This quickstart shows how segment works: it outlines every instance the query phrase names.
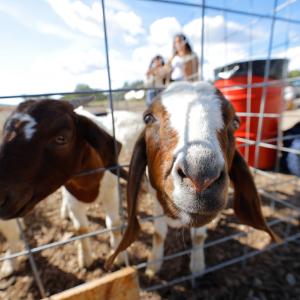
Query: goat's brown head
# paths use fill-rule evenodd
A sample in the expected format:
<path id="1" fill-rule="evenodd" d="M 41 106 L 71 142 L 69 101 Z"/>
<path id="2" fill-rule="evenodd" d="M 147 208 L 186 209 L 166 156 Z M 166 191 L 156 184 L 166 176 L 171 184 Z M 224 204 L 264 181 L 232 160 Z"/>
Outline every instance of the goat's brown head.
<path id="1" fill-rule="evenodd" d="M 128 226 L 121 243 L 115 254 L 108 261 L 108 266 L 118 253 L 126 248 L 136 239 L 139 228 L 139 224 L 137 220 L 137 198 L 141 176 L 148 165 L 150 182 L 157 192 L 157 197 L 167 216 L 179 220 L 188 226 L 197 227 L 202 226 L 213 220 L 226 205 L 228 186 L 231 178 L 235 189 L 234 209 L 236 213 L 244 223 L 266 231 L 276 240 L 276 237 L 266 224 L 262 214 L 260 200 L 252 177 L 247 165 L 235 147 L 234 131 L 239 127 L 239 120 L 235 113 L 233 106 L 223 97 L 221 93 L 208 83 L 200 82 L 193 84 L 180 81 L 169 86 L 144 114 L 145 128 L 135 146 L 130 166 L 127 197 L 128 205 Z"/>
<path id="2" fill-rule="evenodd" d="M 92 156 L 96 167 L 102 166 L 106 167 L 116 165 L 116 160 L 114 154 L 114 141 L 111 136 L 85 117 L 75 114 L 71 105 L 66 102 L 51 100 L 34 101 L 30 100 L 20 104 L 7 120 L 4 125 L 2 142 L 0 150 L 0 218 L 7 219 L 22 216 L 41 200 L 69 181 L 76 174 L 94 165 L 90 161 Z M 93 186 L 93 191 L 88 195 L 95 196 L 97 186 Z M 99 180 L 103 174 L 96 174 L 99 188 Z M 122 145 L 117 142 L 118 152 Z"/>

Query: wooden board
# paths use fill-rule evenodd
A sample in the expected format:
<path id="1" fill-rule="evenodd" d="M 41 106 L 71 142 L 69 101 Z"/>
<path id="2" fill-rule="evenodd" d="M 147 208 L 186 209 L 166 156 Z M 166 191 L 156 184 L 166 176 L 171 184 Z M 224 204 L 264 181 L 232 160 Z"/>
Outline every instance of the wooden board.
<path id="1" fill-rule="evenodd" d="M 135 269 L 131 267 L 128 267 L 123 269 L 106 275 L 101 278 L 88 282 L 57 294 L 56 294 L 44 299 L 51 300 L 139 300 L 139 286 L 138 282 L 137 273 Z"/>

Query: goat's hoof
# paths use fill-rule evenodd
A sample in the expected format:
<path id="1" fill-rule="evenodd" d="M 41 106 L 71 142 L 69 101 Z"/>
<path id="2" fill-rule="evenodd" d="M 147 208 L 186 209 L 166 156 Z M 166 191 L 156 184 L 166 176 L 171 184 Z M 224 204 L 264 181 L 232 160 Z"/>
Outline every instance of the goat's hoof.
<path id="1" fill-rule="evenodd" d="M 7 277 L 13 274 L 14 270 L 14 268 L 10 260 L 5 260 L 3 263 L 2 267 L 0 271 L 0 277 L 3 278 Z"/>
<path id="2" fill-rule="evenodd" d="M 67 215 L 66 211 L 61 211 L 60 216 L 61 220 L 67 220 L 68 219 L 68 215 Z"/>
<path id="3" fill-rule="evenodd" d="M 14 276 L 12 276 L 8 278 L 1 278 L 0 283 L 0 291 L 4 291 L 6 290 L 11 286 L 13 286 L 16 281 L 16 277 Z M 7 299 L 9 298 L 4 298 Z"/>
<path id="4" fill-rule="evenodd" d="M 125 254 L 126 253 L 122 252 L 115 258 L 114 263 L 115 264 L 119 266 L 124 265 L 125 263 Z M 109 252 L 109 256 L 107 257 L 110 257 L 115 251 L 116 250 L 112 250 Z"/>
<path id="5" fill-rule="evenodd" d="M 149 278 L 153 278 L 160 270 L 161 268 L 161 264 L 152 264 L 148 265 L 148 266 L 145 272 L 146 274 Z"/>
<path id="6" fill-rule="evenodd" d="M 156 274 L 155 270 L 152 269 L 148 267 L 145 272 L 146 276 L 151 279 L 152 278 L 156 275 Z"/>
<path id="7" fill-rule="evenodd" d="M 122 254 L 118 255 L 115 261 L 116 264 L 119 265 L 124 265 L 125 263 L 125 255 L 121 253 Z"/>
<path id="8" fill-rule="evenodd" d="M 70 213 L 67 207 L 62 207 L 60 211 L 60 216 L 62 220 L 66 220 L 71 219 L 70 217 Z"/>
<path id="9" fill-rule="evenodd" d="M 205 264 L 199 264 L 195 263 L 197 264 L 190 264 L 190 270 L 192 274 L 200 274 L 204 272 L 205 270 Z"/>
<path id="10" fill-rule="evenodd" d="M 79 258 L 78 260 L 78 264 L 80 268 L 87 268 L 91 266 L 93 264 L 94 260 L 94 255 L 88 255 L 87 257 L 87 255 L 83 258 Z"/>

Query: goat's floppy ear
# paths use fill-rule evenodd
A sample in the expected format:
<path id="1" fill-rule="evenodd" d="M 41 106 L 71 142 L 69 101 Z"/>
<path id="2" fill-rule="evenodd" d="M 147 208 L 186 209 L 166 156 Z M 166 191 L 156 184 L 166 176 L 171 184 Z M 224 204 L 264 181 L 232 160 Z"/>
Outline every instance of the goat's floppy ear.
<path id="1" fill-rule="evenodd" d="M 267 225 L 262 213 L 261 206 L 261 201 L 252 176 L 247 164 L 239 152 L 236 149 L 229 174 L 234 187 L 234 202 L 233 206 L 236 214 L 243 223 L 264 231 L 269 234 L 273 241 L 280 242 L 281 240 Z"/>
<path id="2" fill-rule="evenodd" d="M 95 124 L 92 121 L 85 117 L 77 114 L 77 124 L 80 131 L 82 135 L 91 146 L 98 152 L 104 163 L 106 167 L 113 167 L 118 166 L 117 159 L 114 149 L 116 143 L 117 150 L 117 154 L 119 154 L 122 146 L 120 142 L 114 140 L 112 136 Z M 123 168 L 119 168 L 120 170 L 120 176 L 126 180 L 128 179 L 128 174 Z M 113 174 L 117 175 L 117 168 L 115 168 L 110 170 Z"/>
<path id="3" fill-rule="evenodd" d="M 145 171 L 147 163 L 146 149 L 145 134 L 144 130 L 140 135 L 136 143 L 134 148 L 133 153 L 130 164 L 129 173 L 129 177 L 127 185 L 127 202 L 128 224 L 126 230 L 120 243 L 115 251 L 107 260 L 105 264 L 105 268 L 109 269 L 117 255 L 122 251 L 129 247 L 137 238 L 138 234 L 140 230 L 140 226 L 137 217 L 137 210 L 138 194 L 140 187 L 143 175 Z"/>

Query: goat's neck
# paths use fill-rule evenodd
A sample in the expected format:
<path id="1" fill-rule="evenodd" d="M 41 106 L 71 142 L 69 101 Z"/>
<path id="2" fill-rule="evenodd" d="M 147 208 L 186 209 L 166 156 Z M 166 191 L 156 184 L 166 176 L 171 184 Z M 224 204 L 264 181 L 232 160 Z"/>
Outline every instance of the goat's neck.
<path id="1" fill-rule="evenodd" d="M 65 185 L 66 189 L 74 196 L 80 201 L 88 203 L 93 202 L 97 198 L 99 191 L 100 185 L 100 181 L 103 176 L 104 172 L 97 172 L 90 174 L 84 175 L 84 171 L 89 171 L 104 167 L 103 161 L 96 151 L 90 146 L 86 145 L 83 153 L 81 157 L 82 157 L 77 174 L 79 175 L 72 177 Z"/>

